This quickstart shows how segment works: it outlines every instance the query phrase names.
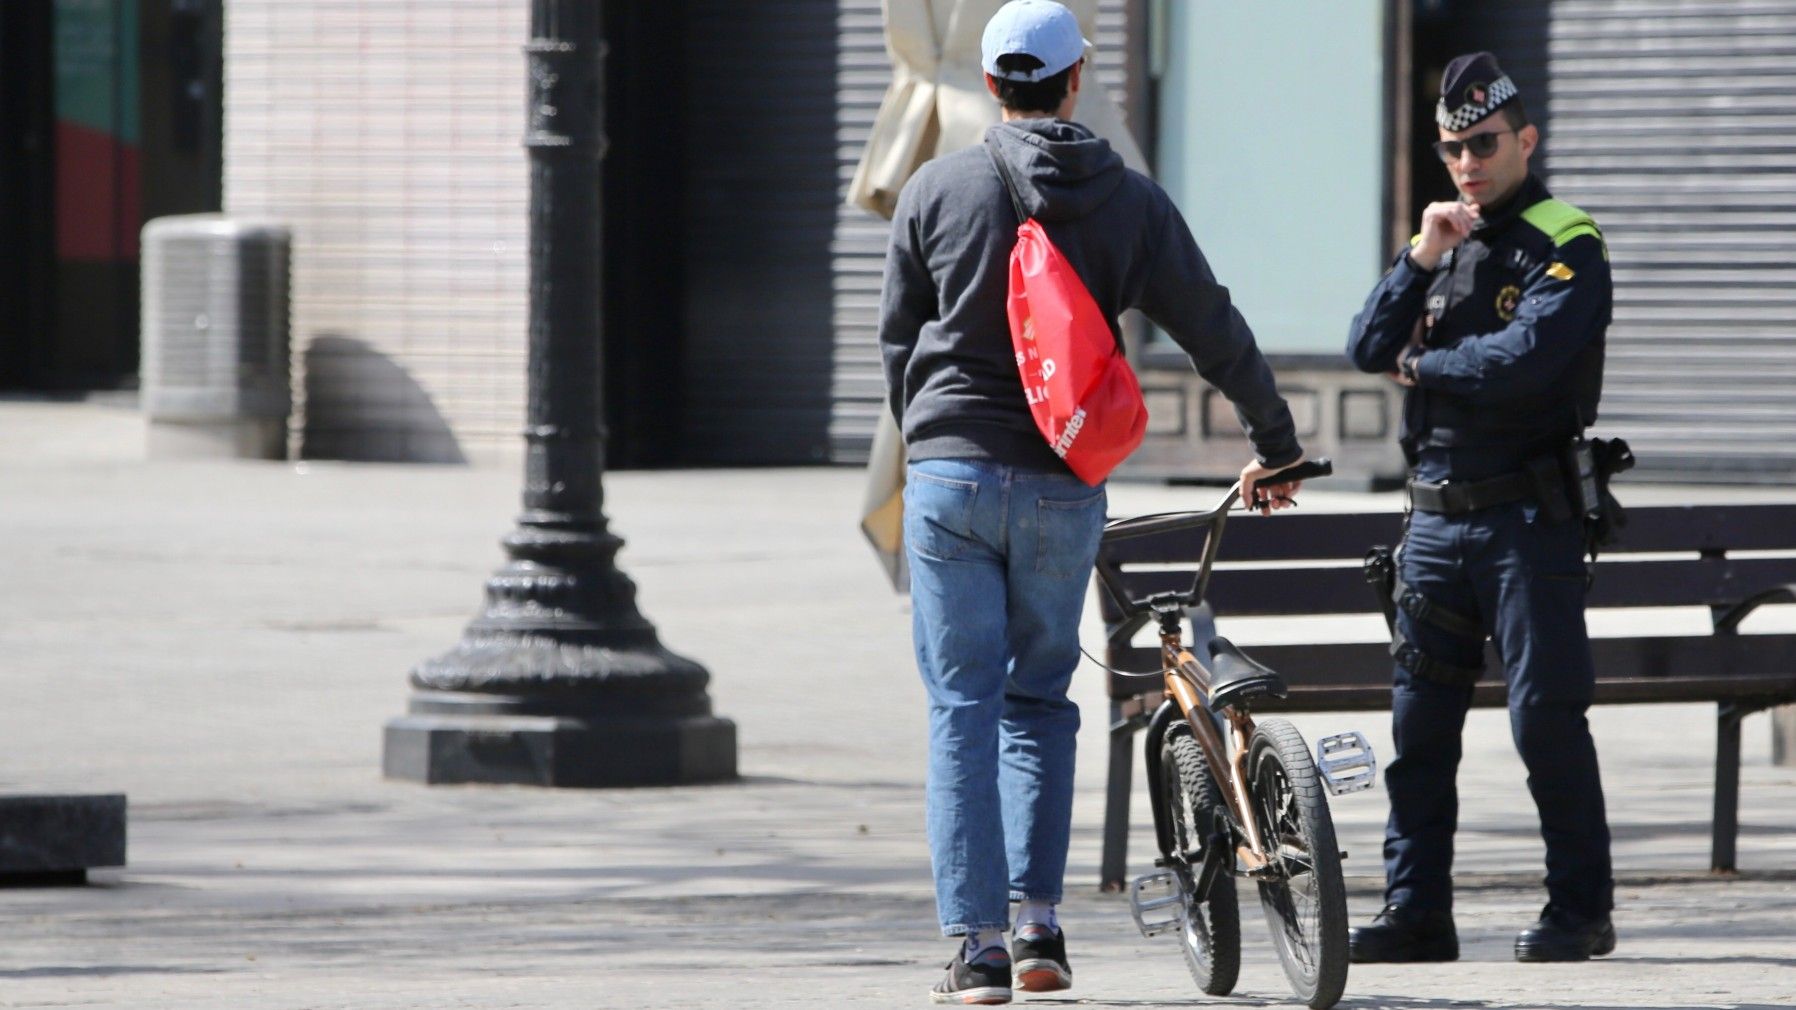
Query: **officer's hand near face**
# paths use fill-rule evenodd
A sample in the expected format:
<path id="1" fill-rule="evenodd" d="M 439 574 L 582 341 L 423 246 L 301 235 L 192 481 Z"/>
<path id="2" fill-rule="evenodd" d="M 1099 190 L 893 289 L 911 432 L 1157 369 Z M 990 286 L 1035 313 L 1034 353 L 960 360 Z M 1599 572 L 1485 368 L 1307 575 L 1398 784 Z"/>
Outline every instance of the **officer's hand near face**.
<path id="1" fill-rule="evenodd" d="M 1408 253 L 1415 265 L 1426 271 L 1432 271 L 1439 267 L 1442 257 L 1465 240 L 1480 217 L 1480 209 L 1477 204 L 1449 201 L 1430 204 L 1423 212 L 1420 242 Z"/>

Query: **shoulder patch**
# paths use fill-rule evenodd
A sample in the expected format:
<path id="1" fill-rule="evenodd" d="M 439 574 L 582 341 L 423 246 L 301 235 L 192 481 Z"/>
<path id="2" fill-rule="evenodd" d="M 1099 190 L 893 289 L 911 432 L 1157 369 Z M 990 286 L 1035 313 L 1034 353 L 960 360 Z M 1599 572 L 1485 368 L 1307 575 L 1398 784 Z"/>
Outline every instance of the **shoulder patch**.
<path id="1" fill-rule="evenodd" d="M 1551 238 L 1555 247 L 1562 246 L 1579 236 L 1590 235 L 1601 241 L 1601 234 L 1594 220 L 1586 213 L 1574 206 L 1556 199 L 1547 199 L 1523 211 L 1522 218 L 1538 230 Z"/>
<path id="2" fill-rule="evenodd" d="M 1571 281 L 1576 273 L 1568 266 L 1561 262 L 1553 262 L 1546 269 L 1546 275 L 1564 281 Z"/>

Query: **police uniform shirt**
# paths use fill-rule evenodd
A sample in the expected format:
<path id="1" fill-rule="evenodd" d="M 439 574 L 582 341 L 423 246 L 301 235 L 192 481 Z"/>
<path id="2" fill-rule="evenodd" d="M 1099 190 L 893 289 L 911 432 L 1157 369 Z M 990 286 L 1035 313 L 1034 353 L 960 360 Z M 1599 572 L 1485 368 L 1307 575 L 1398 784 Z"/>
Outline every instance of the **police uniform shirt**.
<path id="1" fill-rule="evenodd" d="M 1427 349 L 1416 362 L 1417 387 L 1406 392 L 1402 441 L 1420 480 L 1475 480 L 1513 471 L 1594 421 L 1601 381 L 1604 335 L 1611 313 L 1611 282 L 1606 247 L 1593 221 L 1576 208 L 1557 200 L 1531 175 L 1506 205 L 1486 211 L 1470 236 L 1446 256 L 1434 272 L 1423 271 L 1402 251 L 1352 323 L 1347 352 L 1357 367 L 1369 372 L 1392 372 L 1420 323 Z"/>

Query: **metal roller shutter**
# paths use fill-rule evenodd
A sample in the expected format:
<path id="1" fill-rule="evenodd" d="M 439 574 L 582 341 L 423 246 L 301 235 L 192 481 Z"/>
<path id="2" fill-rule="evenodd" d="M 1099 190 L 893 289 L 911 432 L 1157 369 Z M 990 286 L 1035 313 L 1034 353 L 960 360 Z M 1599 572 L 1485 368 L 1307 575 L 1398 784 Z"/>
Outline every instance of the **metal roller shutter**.
<path id="1" fill-rule="evenodd" d="M 776 5 L 694 0 L 688 20 L 689 68 L 685 300 L 686 366 L 684 459 L 710 463 L 864 463 L 885 398 L 876 336 L 878 303 L 888 229 L 886 222 L 844 201 L 891 73 L 879 0 L 792 0 Z M 1102 0 L 1096 61 L 1120 100 L 1129 0 Z"/>
<path id="2" fill-rule="evenodd" d="M 1796 117 L 1789 104 L 1796 87 L 1796 3 L 1759 0 L 1627 0 L 1623 2 L 1559 1 L 1552 6 L 1550 49 L 1553 141 L 1546 165 L 1556 194 L 1588 210 L 1602 226 L 1610 247 L 1616 283 L 1616 311 L 1609 338 L 1601 429 L 1627 436 L 1642 461 L 1638 473 L 1661 479 L 1784 481 L 1796 478 L 1796 201 Z"/>
<path id="3" fill-rule="evenodd" d="M 864 462 L 868 456 L 876 423 L 885 407 L 883 374 L 877 342 L 878 305 L 889 229 L 886 221 L 860 208 L 846 205 L 846 194 L 893 70 L 884 42 L 880 0 L 841 0 L 836 167 L 836 219 L 832 247 L 834 290 L 833 328 L 835 361 L 829 431 L 830 457 L 834 462 Z"/>
<path id="4" fill-rule="evenodd" d="M 726 464 L 805 463 L 827 460 L 833 358 L 831 236 L 837 219 L 837 5 L 835 0 L 791 0 L 777 4 L 695 0 L 688 9 L 685 264 L 684 458 L 689 462 Z"/>
<path id="5" fill-rule="evenodd" d="M 888 223 L 844 200 L 892 72 L 885 46 L 880 0 L 840 0 L 837 96 L 836 218 L 833 237 L 833 365 L 831 377 L 827 457 L 833 462 L 865 463 L 878 419 L 885 407 L 883 375 L 877 343 L 877 315 Z M 1129 10 L 1136 0 L 1100 0 L 1094 62 L 1116 101 L 1127 113 L 1130 95 L 1125 76 L 1130 23 Z"/>
<path id="6" fill-rule="evenodd" d="M 1553 116 L 1548 61 L 1549 36 L 1548 27 L 1554 5 L 1552 0 L 1508 0 L 1502 3 L 1465 4 L 1459 51 L 1489 50 L 1496 55 L 1503 70 L 1516 83 L 1531 118 L 1543 126 L 1543 144 L 1533 166 L 1545 178 L 1542 157 L 1550 151 L 1551 132 L 1544 129 Z M 1428 139 L 1433 140 L 1432 106 L 1435 95 L 1431 94 Z M 1441 53 L 1442 63 L 1458 53 Z M 1445 174 L 1430 164 L 1427 169 L 1437 172 L 1444 181 Z"/>

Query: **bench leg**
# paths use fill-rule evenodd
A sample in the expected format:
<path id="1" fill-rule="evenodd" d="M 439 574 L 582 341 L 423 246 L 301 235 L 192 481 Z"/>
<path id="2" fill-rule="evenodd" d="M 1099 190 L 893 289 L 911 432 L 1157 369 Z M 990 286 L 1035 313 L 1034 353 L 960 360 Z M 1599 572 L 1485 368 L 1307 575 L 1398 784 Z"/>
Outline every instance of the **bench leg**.
<path id="1" fill-rule="evenodd" d="M 1718 708 L 1711 870 L 1718 873 L 1731 873 L 1736 871 L 1736 845 L 1738 826 L 1738 805 L 1741 735 L 1741 719 L 1753 709 L 1731 703 L 1721 703 Z"/>
<path id="2" fill-rule="evenodd" d="M 1125 887 L 1130 798 L 1132 783 L 1132 741 L 1137 728 L 1134 721 L 1123 718 L 1120 704 L 1112 700 L 1109 745 L 1109 762 L 1100 875 L 1100 887 L 1103 892 L 1119 892 Z"/>

